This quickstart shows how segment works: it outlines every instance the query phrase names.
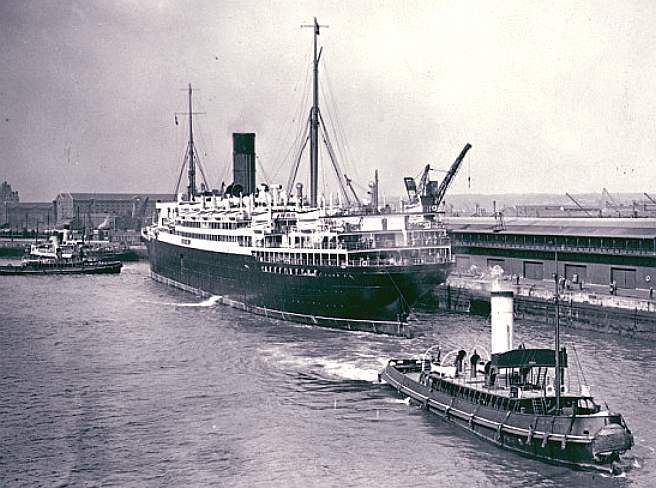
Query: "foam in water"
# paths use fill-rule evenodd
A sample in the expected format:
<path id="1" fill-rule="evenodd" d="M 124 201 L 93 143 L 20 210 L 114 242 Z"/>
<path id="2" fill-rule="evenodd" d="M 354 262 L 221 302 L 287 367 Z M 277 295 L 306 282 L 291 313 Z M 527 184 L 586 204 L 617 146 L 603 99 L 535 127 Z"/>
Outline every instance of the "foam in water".
<path id="1" fill-rule="evenodd" d="M 373 382 L 377 382 L 378 376 L 378 371 L 374 369 L 361 367 L 355 364 L 346 362 L 321 358 L 320 358 L 315 362 L 332 375 L 346 379 Z"/>
<path id="2" fill-rule="evenodd" d="M 286 351 L 284 347 L 276 347 L 272 348 L 267 348 L 267 352 L 274 361 L 282 365 L 287 365 L 305 370 L 309 370 L 315 368 L 322 368 L 328 375 L 350 380 L 373 382 L 378 382 L 378 369 L 370 367 L 365 367 L 353 362 L 349 362 L 323 357 L 296 356 L 291 352 Z M 379 361 L 379 359 L 373 358 L 369 359 Z"/>
<path id="3" fill-rule="evenodd" d="M 177 303 L 173 305 L 181 307 L 210 307 L 215 305 L 222 297 L 220 296 L 212 296 L 201 302 L 197 303 Z"/>
<path id="4" fill-rule="evenodd" d="M 410 397 L 405 397 L 404 399 L 394 398 L 389 398 L 385 400 L 389 403 L 402 404 L 409 405 L 410 403 Z"/>

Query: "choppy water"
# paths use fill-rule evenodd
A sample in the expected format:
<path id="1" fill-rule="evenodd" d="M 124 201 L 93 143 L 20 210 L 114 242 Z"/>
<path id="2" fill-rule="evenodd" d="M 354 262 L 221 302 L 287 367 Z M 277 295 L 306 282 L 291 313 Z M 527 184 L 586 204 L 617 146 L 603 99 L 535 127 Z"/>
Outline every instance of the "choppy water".
<path id="1" fill-rule="evenodd" d="M 563 331 L 563 342 L 576 338 L 576 347 L 594 394 L 624 414 L 637 439 L 632 458 L 636 467 L 620 478 L 554 467 L 500 450 L 409 404 L 388 387 L 376 383 L 377 373 L 389 357 L 420 352 L 438 340 L 447 347 L 489 342 L 484 320 L 460 315 L 422 315 L 420 319 L 434 325 L 432 336 L 409 340 L 316 328 L 266 320 L 173 290 L 149 280 L 145 263 L 128 264 L 119 276 L 55 277 L 0 277 L 0 486 L 146 486 L 306 487 L 489 486 L 545 487 L 568 486 L 648 487 L 656 485 L 656 385 L 654 344 L 613 336 Z M 551 332 L 547 327 L 517 323 L 517 340 L 535 346 L 551 344 Z"/>

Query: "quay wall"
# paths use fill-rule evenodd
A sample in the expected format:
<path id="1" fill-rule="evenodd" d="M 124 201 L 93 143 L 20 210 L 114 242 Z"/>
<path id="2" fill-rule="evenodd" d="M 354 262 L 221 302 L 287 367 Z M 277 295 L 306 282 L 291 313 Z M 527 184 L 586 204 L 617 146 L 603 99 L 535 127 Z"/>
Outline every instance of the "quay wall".
<path id="1" fill-rule="evenodd" d="M 644 300 L 628 297 L 605 296 L 592 293 L 585 294 L 564 292 L 560 299 L 560 326 L 566 328 L 588 330 L 627 336 L 656 342 L 656 303 L 650 300 Z M 446 284 L 436 288 L 432 294 L 424 300 L 423 306 L 441 311 L 450 312 L 472 313 L 487 316 L 490 312 L 490 294 L 491 284 L 481 284 L 478 280 L 451 279 Z M 555 310 L 552 292 L 546 289 L 541 290 L 520 288 L 515 290 L 514 313 L 517 319 L 544 323 L 551 325 L 555 324 Z M 514 289 L 510 285 L 504 284 L 503 289 Z"/>

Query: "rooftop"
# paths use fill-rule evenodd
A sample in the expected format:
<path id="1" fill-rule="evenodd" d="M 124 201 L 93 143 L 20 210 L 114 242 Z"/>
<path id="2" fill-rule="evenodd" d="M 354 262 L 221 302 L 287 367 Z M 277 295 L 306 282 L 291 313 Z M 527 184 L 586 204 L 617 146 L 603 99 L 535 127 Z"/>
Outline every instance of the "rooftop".
<path id="1" fill-rule="evenodd" d="M 57 196 L 69 196 L 75 200 L 120 200 L 124 201 L 133 200 L 137 198 L 142 199 L 147 196 L 150 200 L 173 201 L 175 200 L 175 194 L 147 193 L 80 193 L 62 192 Z"/>
<path id="2" fill-rule="evenodd" d="M 554 235 L 588 237 L 608 237 L 650 239 L 656 238 L 656 218 L 641 218 L 637 219 L 625 218 L 549 218 L 509 217 L 503 219 L 503 228 L 501 229 L 498 221 L 492 217 L 444 217 L 444 221 L 449 231 L 502 234 Z"/>

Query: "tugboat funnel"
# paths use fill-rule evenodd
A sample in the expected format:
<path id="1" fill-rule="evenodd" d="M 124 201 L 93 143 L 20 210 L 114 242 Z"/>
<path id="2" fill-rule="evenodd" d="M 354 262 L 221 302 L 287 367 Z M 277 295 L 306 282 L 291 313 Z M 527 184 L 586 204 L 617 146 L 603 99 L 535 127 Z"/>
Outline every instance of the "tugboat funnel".
<path id="1" fill-rule="evenodd" d="M 513 292 L 504 290 L 493 290 L 491 293 L 491 354 L 503 353 L 513 349 Z"/>

